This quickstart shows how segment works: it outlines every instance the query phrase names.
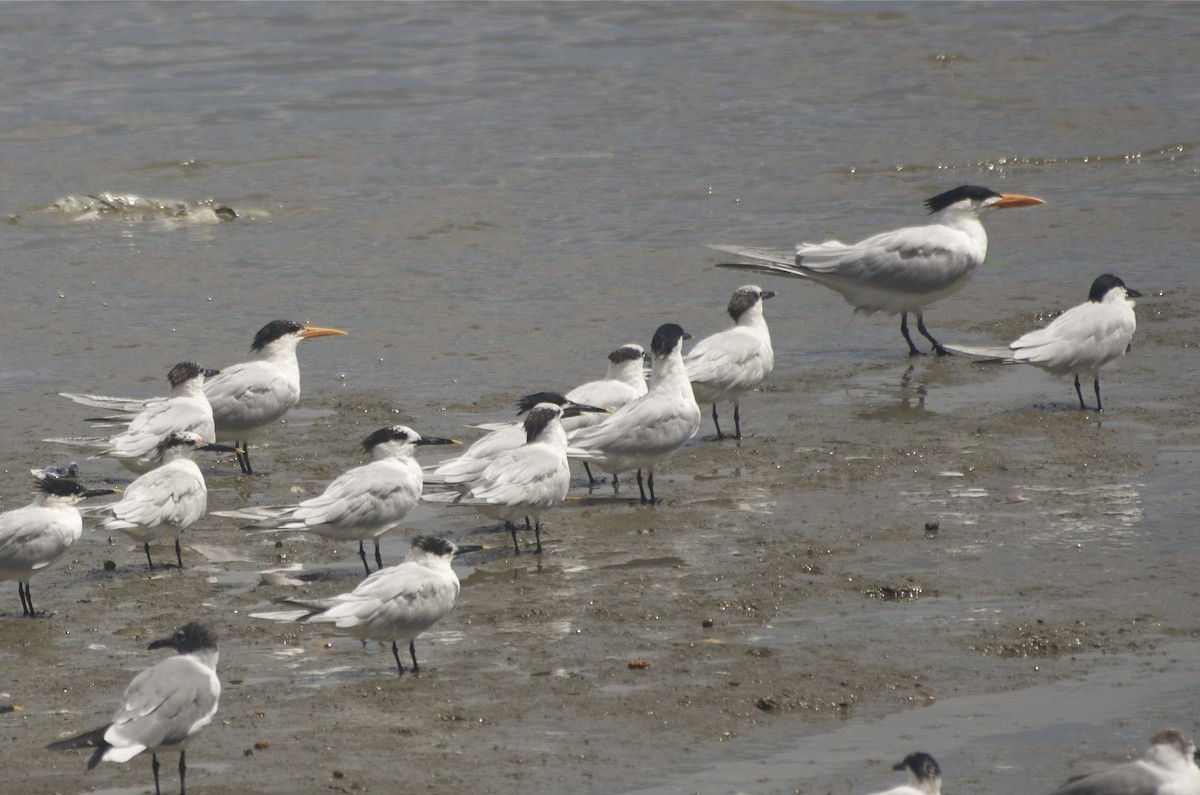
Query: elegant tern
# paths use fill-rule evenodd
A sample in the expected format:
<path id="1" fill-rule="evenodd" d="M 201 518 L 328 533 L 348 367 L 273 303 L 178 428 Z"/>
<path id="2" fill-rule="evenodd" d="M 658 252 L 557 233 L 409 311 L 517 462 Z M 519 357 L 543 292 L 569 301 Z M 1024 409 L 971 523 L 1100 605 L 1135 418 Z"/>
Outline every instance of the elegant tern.
<path id="1" fill-rule="evenodd" d="M 201 623 L 191 622 L 181 627 L 172 636 L 150 643 L 148 649 L 174 648 L 179 654 L 163 660 L 139 673 L 128 686 L 108 725 L 49 745 L 49 750 L 95 749 L 87 764 L 89 771 L 102 761 L 124 763 L 148 749 L 151 753 L 156 795 L 160 795 L 158 751 L 179 750 L 180 794 L 185 793 L 185 743 L 211 722 L 217 711 L 221 688 L 216 672 L 219 651 L 215 635 Z"/>
<path id="2" fill-rule="evenodd" d="M 1080 410 L 1087 410 L 1082 392 L 1081 377 L 1092 379 L 1098 412 L 1102 410 L 1099 376 L 1100 368 L 1129 351 L 1136 329 L 1135 298 L 1143 295 L 1138 291 L 1127 287 L 1119 277 L 1105 273 L 1094 280 L 1089 291 L 1088 300 L 1065 311 L 1044 328 L 1028 332 L 1004 348 L 980 348 L 951 345 L 950 350 L 1005 363 L 1024 363 L 1033 365 L 1056 375 L 1073 375 Z"/>
<path id="3" fill-rule="evenodd" d="M 297 609 L 250 614 L 252 618 L 284 622 L 329 623 L 351 635 L 363 640 L 390 641 L 400 676 L 404 673 L 397 642 L 408 640 L 413 673 L 419 672 L 415 649 L 415 639 L 452 611 L 460 590 L 459 580 L 451 565 L 454 555 L 483 549 L 478 546 L 458 546 L 444 539 L 419 535 L 412 542 L 412 547 L 404 563 L 378 570 L 359 583 L 353 591 L 322 600 L 282 600 L 286 604 L 295 605 Z"/>
<path id="4" fill-rule="evenodd" d="M 1195 742 L 1178 730 L 1168 729 L 1155 733 L 1150 747 L 1140 759 L 1110 766 L 1092 773 L 1073 777 L 1053 792 L 1053 795 L 1180 795 L 1200 792 L 1200 769 L 1197 765 Z"/>
<path id="5" fill-rule="evenodd" d="M 143 474 L 159 464 L 158 445 L 162 438 L 173 432 L 192 432 L 206 439 L 215 439 L 215 428 L 212 408 L 203 391 L 204 378 L 217 375 L 220 371 L 204 369 L 194 362 L 180 362 L 167 373 L 171 389 L 170 397 L 150 400 L 127 423 L 121 416 L 97 420 L 110 426 L 113 422 L 128 425 L 124 431 L 112 437 L 86 437 L 49 439 L 44 441 L 96 448 L 100 451 L 93 457 L 112 457 L 131 471 Z M 130 406 L 128 399 L 69 393 L 59 393 L 75 402 L 109 410 L 121 411 Z"/>
<path id="6" fill-rule="evenodd" d="M 642 503 L 654 503 L 656 499 L 653 482 L 653 464 L 672 454 L 697 433 L 702 417 L 688 378 L 681 351 L 682 342 L 692 337 L 679 326 L 668 322 L 657 329 L 651 344 L 653 360 L 650 384 L 647 394 L 629 402 L 597 425 L 577 430 L 569 442 L 568 457 L 594 464 L 604 471 L 614 474 L 635 469 Z M 642 467 L 648 469 L 649 499 L 641 473 Z"/>
<path id="7" fill-rule="evenodd" d="M 762 302 L 775 296 L 774 291 L 763 291 L 759 286 L 747 285 L 734 290 L 727 310 L 735 325 L 731 328 L 701 339 L 683 359 L 697 404 L 712 404 L 712 416 L 718 439 L 723 438 L 718 418 L 717 403 L 730 402 L 734 403 L 735 439 L 741 439 L 739 401 L 741 396 L 759 386 L 773 369 L 774 358 L 770 335 L 763 313 Z"/>
<path id="8" fill-rule="evenodd" d="M 422 469 L 414 457 L 418 446 L 458 444 L 457 440 L 434 437 L 425 438 L 408 426 L 394 425 L 377 430 L 363 440 L 362 449 L 372 460 L 368 463 L 348 470 L 331 482 L 320 495 L 293 505 L 253 507 L 240 510 L 215 512 L 215 515 L 256 521 L 249 528 L 312 532 L 328 539 L 359 542 L 359 553 L 367 575 L 371 574 L 363 542 L 372 539 L 377 567 L 383 569 L 379 538 L 397 526 L 417 504 L 423 489 Z"/>
<path id="9" fill-rule="evenodd" d="M 256 358 L 223 369 L 220 374 L 204 381 L 204 391 L 212 407 L 217 441 L 231 442 L 243 452 L 237 457 L 244 473 L 253 474 L 247 450 L 248 441 L 266 427 L 280 420 L 296 403 L 300 396 L 300 376 L 296 348 L 301 341 L 318 337 L 347 335 L 343 330 L 311 326 L 288 320 L 275 320 L 264 326 L 255 336 L 251 348 Z"/>
<path id="10" fill-rule="evenodd" d="M 437 492 L 425 496 L 430 501 L 477 506 L 484 513 L 504 522 L 513 539 L 515 554 L 520 554 L 516 522 L 524 517 L 527 528 L 535 532 L 536 554 L 541 554 L 541 513 L 563 502 L 570 487 L 570 470 L 566 455 L 567 439 L 561 420 L 579 413 L 580 409 L 573 406 L 566 408 L 544 401 L 532 407 L 524 416 L 525 443 L 497 455 L 480 473 L 464 481 L 449 480 L 447 484 L 461 486 L 461 492 Z"/>
<path id="11" fill-rule="evenodd" d="M 142 542 L 149 568 L 154 569 L 149 547 L 151 542 L 173 537 L 179 570 L 183 568 L 179 535 L 204 515 L 207 505 L 207 490 L 204 476 L 193 458 L 196 451 L 238 452 L 235 448 L 210 443 L 198 434 L 190 432 L 173 432 L 162 438 L 157 448 L 157 456 L 161 464 L 142 475 L 125 488 L 120 501 L 102 506 L 95 514 L 107 517 L 99 525 L 107 531 L 118 530 Z"/>
<path id="12" fill-rule="evenodd" d="M 30 578 L 59 560 L 82 535 L 83 521 L 77 506 L 82 499 L 118 493 L 114 488 L 88 490 L 72 479 L 46 478 L 37 481 L 38 496 L 29 505 L 0 514 L 0 580 L 17 580 L 23 616 L 35 617 L 29 586 Z"/>
<path id="13" fill-rule="evenodd" d="M 918 331 L 930 342 L 938 355 L 949 353 L 926 329 L 923 318 L 924 307 L 960 292 L 987 253 L 987 236 L 980 219 L 993 210 L 1045 204 L 1042 199 L 1016 194 L 1001 194 L 984 187 L 964 185 L 933 197 L 924 202 L 932 217 L 930 223 L 881 233 L 851 245 L 833 241 L 799 244 L 794 252 L 720 245 L 709 247 L 756 261 L 751 263 L 720 263 L 719 266 L 808 279 L 838 292 L 857 312 L 901 314 L 901 331 L 913 356 L 921 353 L 909 335 L 907 315 L 916 314 Z"/>

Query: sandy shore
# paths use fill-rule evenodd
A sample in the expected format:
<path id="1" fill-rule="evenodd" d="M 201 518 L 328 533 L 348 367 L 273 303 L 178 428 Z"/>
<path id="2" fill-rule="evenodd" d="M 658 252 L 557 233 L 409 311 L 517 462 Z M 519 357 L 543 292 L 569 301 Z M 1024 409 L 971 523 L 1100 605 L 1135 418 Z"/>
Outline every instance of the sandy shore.
<path id="1" fill-rule="evenodd" d="M 351 588 L 361 574 L 355 548 L 302 535 L 247 535 L 231 521 L 209 517 L 186 537 L 185 570 L 147 572 L 139 550 L 126 539 L 84 538 L 71 562 L 33 580 L 34 596 L 46 619 L 19 621 L 5 592 L 2 656 L 9 696 L 26 710 L 4 718 L 1 747 L 9 782 L 26 792 L 140 792 L 150 783 L 148 760 L 85 772 L 83 754 L 50 755 L 40 748 L 61 735 L 102 722 L 133 673 L 157 659 L 144 644 L 185 620 L 199 617 L 215 626 L 222 640 L 221 676 L 226 686 L 218 719 L 191 747 L 189 782 L 196 792 L 396 791 L 516 793 L 624 791 L 661 782 L 736 748 L 744 755 L 772 743 L 932 704 L 954 695 L 1005 691 L 1084 673 L 1110 654 L 1151 650 L 1166 640 L 1196 633 L 1194 615 L 1159 597 L 1157 588 L 1185 588 L 1192 571 L 1165 556 L 1151 590 L 1118 565 L 1140 542 L 1138 486 L 1155 466 L 1147 441 L 1195 420 L 1188 409 L 1114 407 L 1105 419 L 1070 409 L 1070 389 L 1032 373 L 1037 388 L 1060 386 L 1058 401 L 999 410 L 981 395 L 1006 397 L 1012 377 L 1025 390 L 1030 375 L 981 371 L 959 360 L 896 360 L 835 372 L 786 374 L 743 402 L 744 441 L 714 441 L 710 425 L 657 475 L 660 506 L 640 506 L 605 485 L 589 494 L 578 480 L 569 503 L 547 519 L 546 554 L 513 556 L 508 536 L 471 511 L 421 507 L 410 527 L 492 546 L 457 566 L 465 585 L 455 612 L 417 643 L 421 675 L 397 677 L 389 649 L 338 637 L 317 627 L 281 627 L 246 617 L 288 593 L 320 597 Z M 210 475 L 210 509 L 312 493 L 355 457 L 348 442 L 397 419 L 383 395 L 343 393 L 330 397 L 332 408 L 279 430 L 255 458 L 266 475 L 246 480 L 223 461 Z M 473 416 L 507 411 L 497 402 L 399 418 L 431 433 L 455 433 Z M 385 539 L 385 564 L 400 560 L 408 533 Z M 800 782 L 747 782 L 748 791 L 793 791 Z M 795 394 L 824 396 L 798 405 Z"/>

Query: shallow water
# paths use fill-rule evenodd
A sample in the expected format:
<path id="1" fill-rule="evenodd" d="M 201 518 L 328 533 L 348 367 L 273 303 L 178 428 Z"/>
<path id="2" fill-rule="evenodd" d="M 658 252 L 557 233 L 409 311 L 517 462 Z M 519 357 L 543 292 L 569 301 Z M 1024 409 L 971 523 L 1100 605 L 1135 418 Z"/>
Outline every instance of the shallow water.
<path id="1" fill-rule="evenodd" d="M 1144 293 L 1133 352 L 1104 371 L 1105 416 L 1075 412 L 1071 385 L 1034 370 L 905 357 L 895 318 L 855 316 L 836 294 L 781 279 L 767 308 L 778 359 L 772 383 L 742 406 L 753 439 L 735 447 L 698 439 L 663 471 L 667 510 L 638 511 L 599 492 L 552 518 L 553 548 L 539 568 L 491 557 L 465 565 L 462 613 L 425 644 L 467 705 L 492 708 L 496 697 L 461 680 L 476 668 L 505 682 L 517 700 L 496 730 L 580 774 L 574 788 L 667 791 L 859 791 L 888 782 L 890 765 L 919 745 L 939 758 L 950 782 L 985 793 L 1053 786 L 1076 759 L 1137 752 L 1165 724 L 1195 731 L 1195 707 L 1178 682 L 1196 671 L 1193 519 L 1197 450 L 1194 269 L 1199 98 L 1194 51 L 1200 12 L 1194 4 L 355 4 L 37 4 L 7 5 L 0 40 L 15 65 L 3 85 L 3 336 L 0 364 L 1 506 L 26 503 L 30 468 L 81 458 L 40 439 L 84 431 L 86 412 L 55 397 L 58 391 L 159 395 L 172 364 L 190 358 L 214 368 L 242 359 L 257 328 L 278 316 L 347 329 L 349 337 L 306 342 L 301 351 L 305 398 L 255 456 L 268 477 L 249 482 L 212 468 L 212 509 L 311 491 L 356 459 L 359 438 L 394 417 L 434 435 L 466 435 L 465 424 L 507 416 L 516 395 L 596 378 L 608 351 L 673 320 L 699 336 L 724 328 L 727 296 L 746 276 L 714 269 L 713 242 L 784 246 L 803 240 L 851 239 L 921 219 L 923 198 L 965 182 L 1044 197 L 1046 206 L 991 216 L 989 259 L 966 291 L 928 311 L 929 327 L 945 342 L 1000 344 L 1083 298 L 1094 275 L 1111 270 Z M 287 567 L 267 537 L 242 537 L 216 522 L 193 533 L 185 555 L 200 558 L 181 586 L 136 577 L 137 554 L 86 536 L 75 560 L 34 579 L 39 609 L 66 612 L 33 629 L 19 625 L 3 588 L 0 659 L 61 669 L 77 650 L 78 621 L 107 639 L 83 669 L 103 671 L 107 654 L 129 655 L 128 672 L 149 662 L 123 635 L 132 623 L 175 624 L 198 602 L 230 624 L 224 651 L 232 705 L 254 700 L 257 686 L 294 711 L 287 689 L 369 687 L 389 658 L 337 639 L 319 665 L 239 617 L 277 594 L 260 584 L 262 569 Z M 679 687 L 604 678 L 571 656 L 520 648 L 535 629 L 564 646 L 578 633 L 606 636 L 619 661 L 683 641 L 690 597 L 738 613 L 739 642 L 803 665 L 847 665 L 878 685 L 873 650 L 931 627 L 938 644 L 899 655 L 896 671 L 932 670 L 957 688 L 923 707 L 876 693 L 834 727 L 797 708 L 760 725 L 753 709 L 724 738 L 724 711 L 690 717 L 699 737 L 639 759 L 637 733 L 600 708 L 512 723 L 525 688 L 595 684 L 598 701 Z M 1075 663 L 1070 650 L 1019 663 L 980 653 L 989 626 L 1003 633 L 1040 612 L 1064 638 L 1073 613 L 1105 627 L 1082 637 L 1112 653 Z M 79 702 L 0 686 L 26 707 L 20 739 L 0 744 L 4 769 L 66 728 L 46 719 L 69 707 L 88 722 L 108 711 L 125 670 Z M 173 214 L 87 217 L 52 207 L 63 198 L 109 192 L 237 210 L 236 221 Z M 199 790 L 236 789 L 245 725 L 235 739 L 204 738 L 193 755 Z M 566 608 L 630 582 L 659 610 L 686 615 L 677 626 Z M 349 546 L 287 542 L 321 585 L 358 565 Z M 70 758 L 28 786 L 113 789 L 146 771 L 107 770 L 84 779 Z M 411 524 L 437 533 L 478 534 L 477 518 L 423 507 Z M 552 612 L 506 623 L 470 603 L 523 602 Z M 862 598 L 858 585 L 923 585 L 921 598 L 898 602 Z M 552 750 L 584 727 L 599 731 L 590 761 Z M 85 479 L 121 479 L 117 467 L 83 460 Z M 1112 642 L 1122 621 L 1135 623 L 1139 648 Z M 517 774 L 483 782 L 489 792 L 521 788 Z M 254 785 L 287 788 L 262 760 Z M 450 740 L 483 755 L 494 736 Z M 104 556 L 116 559 L 124 582 L 99 572 Z M 820 644 L 863 652 L 824 661 Z M 384 560 L 398 560 L 405 541 L 387 537 Z M 726 566 L 753 581 L 722 581 Z"/>

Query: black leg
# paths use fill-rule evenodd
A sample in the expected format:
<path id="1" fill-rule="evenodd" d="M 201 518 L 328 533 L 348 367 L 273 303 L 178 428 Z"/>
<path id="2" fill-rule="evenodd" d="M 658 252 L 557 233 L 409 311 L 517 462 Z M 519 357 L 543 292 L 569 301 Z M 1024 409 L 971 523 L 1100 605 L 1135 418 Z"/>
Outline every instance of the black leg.
<path id="1" fill-rule="evenodd" d="M 539 521 L 533 524 L 533 530 L 535 534 L 536 542 L 535 554 L 542 555 L 542 546 L 540 537 L 541 533 L 541 523 Z M 527 528 L 528 526 L 528 517 L 527 519 Z"/>
<path id="2" fill-rule="evenodd" d="M 924 324 L 922 312 L 917 312 L 918 326 L 919 333 L 932 343 L 934 352 L 939 356 L 949 356 L 953 354 L 941 345 L 928 331 Z"/>
<path id="3" fill-rule="evenodd" d="M 517 535 L 517 528 L 515 524 L 509 521 L 505 521 L 505 528 L 509 530 L 511 535 L 514 546 L 514 554 L 519 556 L 520 550 Z"/>
<path id="4" fill-rule="evenodd" d="M 150 553 L 150 546 L 148 542 L 144 542 L 144 551 L 147 558 L 148 566 L 149 569 L 153 570 L 153 564 Z"/>
<path id="5" fill-rule="evenodd" d="M 363 543 L 360 539 L 359 552 L 367 577 L 371 574 Z"/>
<path id="6" fill-rule="evenodd" d="M 1097 411 L 1102 413 L 1103 409 L 1100 394 L 1100 384 L 1099 379 L 1097 374 L 1094 381 L 1094 389 L 1096 397 L 1097 403 Z"/>
<path id="7" fill-rule="evenodd" d="M 639 469 L 636 476 L 640 494 L 640 502 L 645 505 L 646 502 L 646 496 L 643 479 L 642 471 Z"/>
<path id="8" fill-rule="evenodd" d="M 593 475 L 587 462 L 583 462 L 583 466 L 588 477 L 589 482 L 589 486 L 593 486 L 597 485 L 597 481 Z"/>
<path id="9" fill-rule="evenodd" d="M 253 471 L 250 462 L 248 451 L 248 442 L 242 441 L 235 441 L 235 446 L 241 451 L 237 455 L 237 459 L 242 472 L 248 475 L 253 475 Z"/>
<path id="10" fill-rule="evenodd" d="M 1074 383 L 1078 398 L 1080 410 L 1086 410 L 1086 406 L 1082 394 L 1080 380 L 1077 374 Z"/>
<path id="11" fill-rule="evenodd" d="M 182 563 L 181 550 L 180 540 L 178 536 L 176 536 L 175 541 L 175 549 L 177 557 L 177 564 L 179 569 L 181 570 L 184 568 Z"/>
<path id="12" fill-rule="evenodd" d="M 22 616 L 35 617 L 34 611 L 28 583 L 23 583 L 18 580 L 18 590 L 23 612 Z"/>
<path id="13" fill-rule="evenodd" d="M 740 403 L 735 402 L 734 416 L 735 422 L 735 439 L 742 440 L 742 434 L 740 428 Z"/>
<path id="14" fill-rule="evenodd" d="M 399 675 L 402 676 L 404 672 L 403 666 L 400 660 L 398 647 L 397 643 L 393 640 L 392 648 L 393 654 L 395 658 L 398 668 Z"/>
<path id="15" fill-rule="evenodd" d="M 656 504 L 657 502 L 654 490 L 654 486 L 653 467 L 648 468 L 647 484 L 650 496 L 649 504 Z"/>
<path id="16" fill-rule="evenodd" d="M 719 424 L 717 408 L 717 403 L 712 403 L 712 417 L 716 431 L 718 440 L 725 438 L 720 428 Z"/>
<path id="17" fill-rule="evenodd" d="M 374 556 L 377 563 L 377 568 L 379 569 L 383 568 L 380 546 L 378 538 L 376 538 L 374 542 Z"/>
<path id="18" fill-rule="evenodd" d="M 410 639 L 409 650 L 413 665 L 412 669 L 414 673 L 419 673 L 419 668 L 415 652 L 415 639 Z"/>
<path id="19" fill-rule="evenodd" d="M 156 795 L 161 795 L 159 784 L 159 773 L 160 765 L 156 754 L 152 752 L 152 769 L 154 778 Z"/>
<path id="20" fill-rule="evenodd" d="M 907 321 L 907 313 L 901 313 L 901 324 L 900 328 L 903 336 L 908 344 L 910 356 L 918 356 L 923 354 L 914 344 L 909 333 Z"/>
<path id="21" fill-rule="evenodd" d="M 180 784 L 180 795 L 185 795 L 185 775 L 186 771 L 185 754 L 185 750 L 181 748 L 179 766 Z"/>

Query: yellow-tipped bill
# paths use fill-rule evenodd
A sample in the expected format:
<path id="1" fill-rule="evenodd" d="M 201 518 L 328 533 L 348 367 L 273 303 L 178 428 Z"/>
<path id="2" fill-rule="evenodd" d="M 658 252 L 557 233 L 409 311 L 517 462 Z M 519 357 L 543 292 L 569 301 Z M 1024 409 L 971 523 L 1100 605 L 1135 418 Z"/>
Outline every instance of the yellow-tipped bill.
<path id="1" fill-rule="evenodd" d="M 1044 200 L 1034 197 L 1017 194 L 1001 194 L 1002 198 L 992 206 L 999 208 L 1007 208 L 1033 206 L 1045 204 Z"/>
<path id="2" fill-rule="evenodd" d="M 307 339 L 325 336 L 344 336 L 348 333 L 342 330 L 322 327 L 308 326 L 302 334 L 300 335 L 302 339 Z"/>

